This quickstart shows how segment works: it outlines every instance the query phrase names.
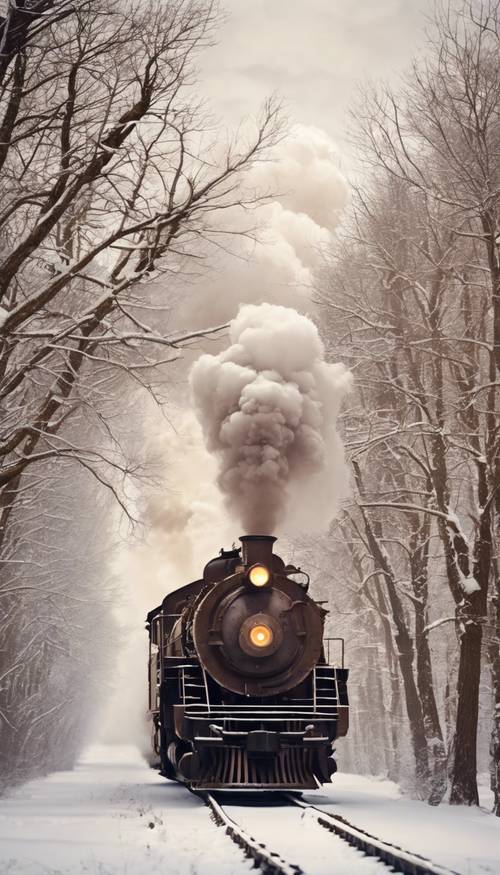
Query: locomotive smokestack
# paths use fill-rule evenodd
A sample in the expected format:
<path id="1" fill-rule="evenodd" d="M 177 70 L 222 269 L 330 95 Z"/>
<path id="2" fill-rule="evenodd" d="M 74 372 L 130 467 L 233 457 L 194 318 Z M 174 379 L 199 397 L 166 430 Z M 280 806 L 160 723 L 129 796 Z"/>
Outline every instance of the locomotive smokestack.
<path id="1" fill-rule="evenodd" d="M 260 563 L 272 568 L 273 560 L 273 545 L 277 537 L 266 535 L 246 535 L 239 538 L 242 544 L 242 562 L 245 566 Z"/>

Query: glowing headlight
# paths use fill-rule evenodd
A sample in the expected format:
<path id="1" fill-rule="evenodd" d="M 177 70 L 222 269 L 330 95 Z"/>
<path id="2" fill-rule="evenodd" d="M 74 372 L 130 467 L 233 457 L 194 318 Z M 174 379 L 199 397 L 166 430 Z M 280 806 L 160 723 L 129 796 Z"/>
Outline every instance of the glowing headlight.
<path id="1" fill-rule="evenodd" d="M 253 645 L 260 648 L 269 646 L 273 640 L 273 632 L 269 627 L 263 624 L 259 624 L 251 628 L 249 635 L 250 640 Z"/>
<path id="2" fill-rule="evenodd" d="M 268 582 L 270 578 L 270 572 L 265 566 L 257 564 L 251 567 L 248 573 L 248 579 L 254 586 L 259 587 L 265 586 Z"/>

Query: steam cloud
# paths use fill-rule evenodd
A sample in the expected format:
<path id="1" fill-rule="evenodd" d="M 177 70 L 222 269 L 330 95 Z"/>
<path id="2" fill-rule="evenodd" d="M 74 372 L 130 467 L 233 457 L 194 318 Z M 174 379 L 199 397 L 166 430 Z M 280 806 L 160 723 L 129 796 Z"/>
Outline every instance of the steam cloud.
<path id="1" fill-rule="evenodd" d="M 351 375 L 343 365 L 325 363 L 323 345 L 315 325 L 310 319 L 290 308 L 265 303 L 243 306 L 230 326 L 230 347 L 217 355 L 203 355 L 193 366 L 190 377 L 196 412 L 201 424 L 207 449 L 216 455 L 219 465 L 218 483 L 231 511 L 237 513 L 247 533 L 275 533 L 282 524 L 290 531 L 296 528 L 305 531 L 318 530 L 328 525 L 345 491 L 345 471 L 343 449 L 336 427 L 339 406 L 350 385 Z"/>
<path id="2" fill-rule="evenodd" d="M 316 531 L 329 524 L 346 485 L 343 449 L 335 428 L 338 407 L 350 379 L 340 366 L 325 366 L 322 346 L 313 323 L 293 310 L 262 304 L 264 300 L 309 311 L 315 270 L 321 266 L 321 254 L 338 225 L 349 191 L 339 168 L 338 152 L 327 134 L 315 128 L 297 125 L 290 136 L 276 147 L 274 161 L 256 165 L 249 181 L 250 191 L 277 192 L 274 198 L 253 210 L 250 224 L 259 229 L 255 239 L 231 237 L 231 254 L 221 254 L 218 269 L 185 291 L 186 278 L 181 276 L 174 316 L 176 330 L 212 325 L 233 319 L 240 304 L 262 305 L 242 307 L 231 328 L 232 347 L 220 356 L 200 358 L 193 375 L 193 386 L 208 452 L 203 441 L 202 430 L 186 400 L 185 379 L 189 354 L 176 365 L 169 365 L 169 418 L 176 426 L 167 428 L 153 400 L 141 398 L 146 456 L 158 466 L 158 486 L 145 487 L 138 502 L 137 515 L 144 519 L 147 529 L 143 543 L 126 539 L 112 567 L 122 586 L 118 618 L 128 645 L 116 673 L 116 696 L 110 705 L 106 739 L 137 741 L 149 750 L 149 732 L 144 721 L 144 675 L 146 639 L 138 621 L 171 590 L 199 577 L 204 561 L 241 534 L 240 523 L 229 517 L 216 484 L 218 460 L 220 477 L 226 483 L 225 471 L 245 462 L 244 437 L 232 446 L 220 434 L 224 421 L 239 410 L 242 394 L 269 387 L 276 413 L 273 434 L 283 433 L 282 443 L 266 440 L 271 451 L 280 451 L 262 470 L 259 485 L 236 474 L 230 488 L 222 487 L 228 503 L 240 513 L 247 530 L 293 535 L 295 531 Z M 248 227 L 248 216 L 235 210 L 220 218 L 232 231 Z M 261 314 L 254 329 L 249 315 L 254 311 Z M 136 693 L 123 699 L 124 684 Z M 265 407 L 260 393 L 253 403 Z M 209 385 L 217 386 L 217 400 Z M 260 463 L 258 454 L 253 466 L 258 469 Z M 260 436 L 248 445 L 259 445 Z"/>
<path id="3" fill-rule="evenodd" d="M 231 254 L 221 252 L 213 262 L 218 266 L 213 272 L 203 276 L 188 300 L 184 299 L 176 321 L 188 327 L 223 323 L 234 317 L 240 304 L 276 303 L 308 311 L 312 309 L 311 298 L 315 272 L 323 263 L 323 256 L 340 221 L 348 196 L 347 184 L 339 168 L 339 157 L 335 145 L 326 133 L 314 127 L 295 124 L 289 136 L 274 149 L 272 161 L 256 164 L 245 185 L 247 195 L 274 193 L 272 199 L 255 207 L 250 213 L 237 207 L 220 215 L 221 228 L 230 228 L 231 234 L 225 244 Z M 234 237 L 235 232 L 243 232 L 250 227 L 255 229 L 254 234 Z"/>

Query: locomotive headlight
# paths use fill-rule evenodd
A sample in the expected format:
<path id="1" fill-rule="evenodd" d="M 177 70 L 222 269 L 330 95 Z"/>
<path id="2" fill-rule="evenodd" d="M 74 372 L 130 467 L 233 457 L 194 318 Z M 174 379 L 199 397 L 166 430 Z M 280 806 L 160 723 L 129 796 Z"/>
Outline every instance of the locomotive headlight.
<path id="1" fill-rule="evenodd" d="M 273 641 L 273 633 L 270 627 L 263 624 L 259 624 L 252 627 L 249 632 L 249 637 L 253 646 L 261 648 L 268 647 Z"/>
<path id="2" fill-rule="evenodd" d="M 281 646 L 283 639 L 283 628 L 276 618 L 269 614 L 260 612 L 247 617 L 241 625 L 238 638 L 238 642 L 243 653 L 254 658 L 266 658 L 273 655 Z"/>
<path id="3" fill-rule="evenodd" d="M 255 586 L 258 587 L 263 587 L 269 582 L 270 578 L 270 572 L 266 567 L 262 565 L 256 564 L 249 569 L 248 576 L 249 581 Z"/>

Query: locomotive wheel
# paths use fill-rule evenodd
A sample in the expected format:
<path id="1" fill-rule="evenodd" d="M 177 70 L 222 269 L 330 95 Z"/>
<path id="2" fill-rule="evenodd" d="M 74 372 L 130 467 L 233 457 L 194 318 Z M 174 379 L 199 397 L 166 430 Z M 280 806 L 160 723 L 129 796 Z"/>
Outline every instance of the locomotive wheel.
<path id="1" fill-rule="evenodd" d="M 176 773 L 174 767 L 168 757 L 168 744 L 166 734 L 164 728 L 160 726 L 160 757 L 161 763 L 160 774 L 164 777 L 170 780 L 176 780 Z"/>

